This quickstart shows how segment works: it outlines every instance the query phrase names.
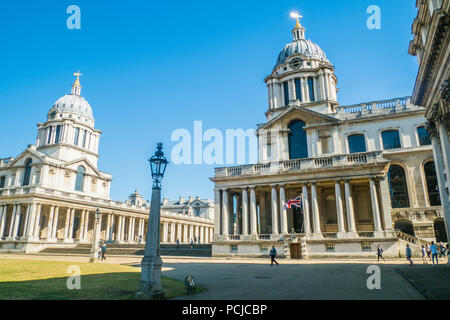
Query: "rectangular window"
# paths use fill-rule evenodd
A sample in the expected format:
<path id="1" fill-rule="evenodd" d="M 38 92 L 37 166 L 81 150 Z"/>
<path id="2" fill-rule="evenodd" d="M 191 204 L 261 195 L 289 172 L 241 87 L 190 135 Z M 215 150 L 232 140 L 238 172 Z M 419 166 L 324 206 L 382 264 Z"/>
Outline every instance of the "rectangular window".
<path id="1" fill-rule="evenodd" d="M 368 252 L 372 251 L 371 244 L 370 242 L 362 242 L 362 251 Z"/>
<path id="2" fill-rule="evenodd" d="M 238 250 L 238 246 L 236 245 L 231 245 L 231 252 L 237 252 Z"/>
<path id="3" fill-rule="evenodd" d="M 300 101 L 302 101 L 301 84 L 301 79 L 297 78 L 296 80 L 295 78 L 295 85 L 296 99 Z"/>
<path id="4" fill-rule="evenodd" d="M 366 149 L 365 138 L 363 134 L 354 134 L 348 136 L 349 153 L 353 153 L 366 152 Z"/>
<path id="5" fill-rule="evenodd" d="M 265 253 L 268 252 L 268 246 L 265 244 L 261 245 L 260 246 L 260 251 L 261 253 Z"/>
<path id="6" fill-rule="evenodd" d="M 311 102 L 315 101 L 314 90 L 314 82 L 312 77 L 309 77 L 308 80 L 309 99 Z"/>
<path id="7" fill-rule="evenodd" d="M 382 132 L 383 148 L 384 150 L 401 148 L 400 139 L 398 130 L 390 130 Z"/>
<path id="8" fill-rule="evenodd" d="M 284 98 L 284 102 L 285 106 L 289 105 L 289 91 L 288 82 L 286 81 L 284 82 L 283 82 Z"/>
<path id="9" fill-rule="evenodd" d="M 75 130 L 74 145 L 78 146 L 79 138 L 79 134 L 80 130 L 81 129 L 77 128 Z"/>
<path id="10" fill-rule="evenodd" d="M 326 252 L 334 252 L 335 250 L 335 244 L 333 243 L 326 243 L 325 246 Z"/>
<path id="11" fill-rule="evenodd" d="M 48 130 L 48 139 L 47 144 L 50 144 L 51 142 L 52 135 L 53 129 L 53 127 L 49 127 Z"/>
<path id="12" fill-rule="evenodd" d="M 5 184 L 5 176 L 1 176 L 3 177 L 0 177 L 0 189 L 3 188 L 4 188 Z"/>
<path id="13" fill-rule="evenodd" d="M 59 143 L 60 139 L 61 129 L 61 125 L 58 125 L 56 128 L 55 140 L 55 144 Z"/>
<path id="14" fill-rule="evenodd" d="M 421 146 L 424 145 L 430 145 L 431 143 L 429 136 L 424 126 L 421 126 L 417 128 L 417 131 L 419 139 L 419 143 Z"/>
<path id="15" fill-rule="evenodd" d="M 85 148 L 86 144 L 87 132 L 88 131 L 84 130 L 83 138 L 82 147 Z"/>

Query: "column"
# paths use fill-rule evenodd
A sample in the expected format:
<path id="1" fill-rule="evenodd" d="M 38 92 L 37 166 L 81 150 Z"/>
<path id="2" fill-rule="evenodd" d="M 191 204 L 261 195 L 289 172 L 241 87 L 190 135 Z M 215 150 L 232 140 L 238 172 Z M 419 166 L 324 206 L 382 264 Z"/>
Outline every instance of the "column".
<path id="1" fill-rule="evenodd" d="M 278 207 L 277 192 L 276 185 L 272 185 L 271 191 L 272 201 L 271 212 L 272 210 L 272 234 L 279 234 L 278 227 Z"/>
<path id="2" fill-rule="evenodd" d="M 395 233 L 393 229 L 391 210 L 390 195 L 388 183 L 386 174 L 385 176 L 379 178 L 380 189 L 380 193 L 382 206 L 382 212 L 384 220 L 385 233 L 386 237 L 395 237 Z"/>
<path id="3" fill-rule="evenodd" d="M 303 205 L 304 225 L 304 232 L 307 236 L 311 234 L 310 221 L 310 210 L 308 191 L 307 184 L 305 183 L 306 184 L 302 184 L 302 191 Z"/>
<path id="4" fill-rule="evenodd" d="M 35 218 L 34 228 L 33 233 L 34 231 L 34 237 L 36 240 L 40 240 L 40 221 L 42 205 L 41 204 L 37 204 L 36 219 Z"/>
<path id="5" fill-rule="evenodd" d="M 14 228 L 16 216 L 17 208 L 17 206 L 19 205 L 15 204 L 13 206 L 13 211 L 11 216 L 9 229 L 8 238 L 11 239 L 14 237 Z"/>
<path id="6" fill-rule="evenodd" d="M 433 155 L 435 162 L 436 174 L 438 182 L 439 188 L 439 193 L 441 201 L 442 209 L 444 216 L 444 221 L 446 222 L 447 234 L 448 239 L 450 239 L 450 215 L 449 217 L 450 209 L 450 203 L 445 187 L 446 182 L 445 179 L 445 172 L 443 158 L 441 150 L 436 135 L 430 135 L 432 141 Z M 449 182 L 450 184 L 450 178 L 447 178 Z"/>
<path id="7" fill-rule="evenodd" d="M 52 225 L 52 229 L 51 238 L 55 241 L 57 241 L 58 222 L 59 216 L 59 207 L 57 206 L 55 206 L 54 216 Z"/>
<path id="8" fill-rule="evenodd" d="M 111 214 L 108 214 L 107 219 L 106 234 L 105 236 L 106 240 L 111 240 L 110 234 L 112 233 L 110 233 L 111 227 Z"/>
<path id="9" fill-rule="evenodd" d="M 21 236 L 22 237 L 26 238 L 28 234 L 28 226 L 30 222 L 31 208 L 31 204 L 27 203 L 29 204 L 26 204 L 25 219 L 24 223 L 23 232 Z"/>
<path id="10" fill-rule="evenodd" d="M 249 214 L 248 205 L 248 195 L 247 190 L 246 188 L 242 188 L 242 235 L 248 235 Z"/>
<path id="11" fill-rule="evenodd" d="M 223 194 L 222 201 L 222 234 L 224 235 L 228 235 L 229 233 L 229 224 L 228 201 L 228 192 L 227 190 L 223 190 L 222 193 Z"/>
<path id="12" fill-rule="evenodd" d="M 181 244 L 182 241 L 182 225 L 183 224 L 179 223 L 177 225 L 177 238 Z"/>
<path id="13" fill-rule="evenodd" d="M 132 217 L 132 227 L 131 236 L 131 240 L 134 244 L 135 240 L 135 232 L 136 218 L 134 217 Z"/>
<path id="14" fill-rule="evenodd" d="M 47 229 L 46 236 L 47 241 L 51 241 L 51 233 L 53 229 L 53 224 L 52 226 L 54 214 L 54 206 L 51 205 L 48 217 Z"/>
<path id="15" fill-rule="evenodd" d="M 7 207 L 6 205 L 1 205 L 0 208 L 0 240 L 2 240 L 4 231 L 5 223 L 6 219 Z"/>
<path id="16" fill-rule="evenodd" d="M 87 211 L 83 210 L 81 212 L 81 219 L 79 231 L 79 236 L 80 240 L 84 240 L 85 236 L 85 224 L 86 212 Z"/>
<path id="17" fill-rule="evenodd" d="M 288 228 L 287 211 L 284 207 L 286 200 L 285 193 L 285 189 L 284 185 L 280 185 L 280 209 L 281 229 L 281 233 L 284 234 L 288 234 Z"/>
<path id="18" fill-rule="evenodd" d="M 83 235 L 83 239 L 86 241 L 90 240 L 89 239 L 89 222 L 90 214 L 89 210 L 85 210 L 85 222 Z M 92 228 L 95 228 L 95 220 L 94 223 L 94 227 Z M 93 232 L 94 234 L 94 229 Z"/>
<path id="19" fill-rule="evenodd" d="M 183 226 L 183 243 L 187 243 L 189 242 L 188 239 L 188 227 L 185 223 Z"/>
<path id="20" fill-rule="evenodd" d="M 371 198 L 372 208 L 374 219 L 375 238 L 376 237 L 383 237 L 383 231 L 382 233 L 380 214 L 379 210 L 377 193 L 376 186 L 374 178 L 370 178 L 370 188 Z"/>
<path id="21" fill-rule="evenodd" d="M 318 238 L 322 238 L 320 226 L 320 221 L 319 210 L 317 194 L 316 187 L 316 183 L 312 183 L 311 186 L 312 207 L 313 228 L 313 237 Z"/>
<path id="22" fill-rule="evenodd" d="M 74 223 L 74 219 L 76 211 L 74 208 L 72 208 L 70 216 L 70 220 L 68 233 L 68 237 L 69 241 L 72 241 L 73 239 Z"/>
<path id="23" fill-rule="evenodd" d="M 18 204 L 17 207 L 16 216 L 14 221 L 14 225 L 13 238 L 19 237 L 18 236 L 19 230 L 19 226 L 21 218 L 21 211 L 22 209 L 21 204 Z"/>
<path id="24" fill-rule="evenodd" d="M 163 222 L 163 242 L 168 242 L 168 224 L 167 222 Z"/>
<path id="25" fill-rule="evenodd" d="M 69 228 L 70 222 L 71 208 L 67 208 L 66 213 L 65 225 L 64 230 L 64 241 L 67 241 L 69 237 Z"/>
<path id="26" fill-rule="evenodd" d="M 221 207 L 220 203 L 221 201 L 220 196 L 221 198 L 221 193 L 220 189 L 215 189 L 214 192 L 214 233 L 217 235 L 219 235 L 221 230 Z"/>
<path id="27" fill-rule="evenodd" d="M 358 234 L 356 230 L 354 212 L 352 193 L 351 188 L 350 181 L 346 180 L 345 182 L 345 186 L 346 208 L 347 217 L 348 229 L 348 236 L 351 237 L 358 237 Z"/>
<path id="28" fill-rule="evenodd" d="M 203 244 L 204 242 L 204 227 L 202 226 L 200 226 L 200 243 Z"/>
<path id="29" fill-rule="evenodd" d="M 450 142 L 448 136 L 448 134 L 446 128 L 442 122 L 441 121 L 437 121 L 436 125 L 437 125 L 439 132 L 440 141 L 441 143 L 442 155 L 444 170 L 445 174 L 447 178 L 447 183 L 450 190 L 450 158 L 449 160 L 450 154 Z M 445 218 L 447 219 L 450 217 L 448 216 Z M 447 196 L 447 199 L 449 199 L 449 196 Z M 450 231 L 447 233 L 450 234 Z"/>
<path id="30" fill-rule="evenodd" d="M 132 240 L 132 217 L 128 217 L 128 228 L 127 241 L 130 243 Z"/>
<path id="31" fill-rule="evenodd" d="M 256 202 L 256 197 L 255 188 L 256 187 L 252 186 L 250 188 L 250 220 L 251 234 L 253 235 L 257 235 L 257 229 L 258 231 L 257 225 L 257 221 Z"/>
<path id="32" fill-rule="evenodd" d="M 338 235 L 337 233 L 338 238 L 342 238 L 346 237 L 345 226 L 344 219 L 343 206 L 341 192 L 341 188 L 340 181 L 335 181 L 335 191 L 336 209 L 338 224 Z"/>
<path id="33" fill-rule="evenodd" d="M 121 215 L 119 215 L 117 216 L 118 224 L 117 233 L 116 237 L 116 241 L 121 242 L 122 240 L 122 230 L 123 220 Z"/>
<path id="34" fill-rule="evenodd" d="M 26 232 L 25 236 L 28 237 L 29 240 L 34 240 L 34 230 L 36 215 L 37 204 L 35 203 L 31 203 L 30 214 L 30 216 L 28 220 Z M 2 234 L 0 231 L 0 235 Z"/>
<path id="35" fill-rule="evenodd" d="M 309 102 L 309 95 L 307 87 L 307 79 L 306 77 L 302 77 L 301 80 L 301 84 L 302 98 L 302 102 Z"/>

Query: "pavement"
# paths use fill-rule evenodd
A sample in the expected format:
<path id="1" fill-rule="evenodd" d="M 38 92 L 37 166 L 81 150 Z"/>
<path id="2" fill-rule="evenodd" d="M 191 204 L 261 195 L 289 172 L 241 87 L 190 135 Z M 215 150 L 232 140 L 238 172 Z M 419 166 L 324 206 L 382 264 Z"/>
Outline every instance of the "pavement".
<path id="1" fill-rule="evenodd" d="M 440 266 L 422 265 L 420 259 L 415 260 L 415 264 L 411 266 L 404 260 L 388 260 L 382 263 L 378 263 L 374 260 L 279 260 L 280 266 L 270 266 L 268 259 L 248 259 L 173 257 L 163 256 L 163 275 L 183 281 L 188 274 L 193 275 L 197 285 L 204 287 L 205 291 L 196 294 L 174 298 L 178 300 L 320 300 L 324 299 L 337 300 L 394 300 L 450 299 L 450 266 L 442 260 Z M 16 259 L 88 262 L 88 257 L 80 256 L 33 255 L 1 254 L 0 259 Z M 368 273 L 367 268 L 371 265 L 377 265 L 380 269 L 380 289 L 368 289 L 367 282 L 372 273 Z M 142 257 L 110 256 L 106 263 L 130 265 L 139 267 Z"/>

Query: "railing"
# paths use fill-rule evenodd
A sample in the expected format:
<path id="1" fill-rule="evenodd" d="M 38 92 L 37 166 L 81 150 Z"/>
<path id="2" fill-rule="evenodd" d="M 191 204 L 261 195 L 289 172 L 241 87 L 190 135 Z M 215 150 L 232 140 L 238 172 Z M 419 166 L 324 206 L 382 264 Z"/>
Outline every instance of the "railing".
<path id="1" fill-rule="evenodd" d="M 311 169 L 316 169 L 333 167 L 352 166 L 359 164 L 374 164 L 387 161 L 383 157 L 382 151 L 371 151 L 371 152 L 337 155 L 329 157 L 320 157 L 281 161 L 276 161 L 262 164 L 246 165 L 234 167 L 227 167 L 215 168 L 215 176 L 217 177 L 257 175 L 266 174 L 276 174 L 289 171 L 299 171 Z"/>
<path id="2" fill-rule="evenodd" d="M 337 233 L 333 232 L 323 232 L 322 234 L 323 238 L 328 239 L 336 239 L 337 237 Z"/>
<path id="3" fill-rule="evenodd" d="M 410 104 L 411 97 L 401 97 L 399 98 L 362 103 L 357 105 L 343 106 L 336 108 L 336 114 L 339 118 L 343 118 L 362 117 L 366 115 L 375 114 L 384 114 L 393 112 L 397 112 L 397 109 L 403 109 L 409 106 L 413 108 L 416 107 Z"/>
<path id="4" fill-rule="evenodd" d="M 258 234 L 257 237 L 258 240 L 269 240 L 271 239 L 271 235 L 269 234 Z"/>
<path id="5" fill-rule="evenodd" d="M 429 244 L 430 244 L 430 242 L 405 233 L 401 231 L 395 229 L 396 235 L 398 238 L 411 243 L 419 245 L 423 245 L 425 246 Z"/>
<path id="6" fill-rule="evenodd" d="M 228 240 L 240 240 L 240 235 L 228 235 Z"/>
<path id="7" fill-rule="evenodd" d="M 367 232 L 357 232 L 359 237 L 362 238 L 374 238 L 375 236 L 373 231 L 369 231 Z"/>

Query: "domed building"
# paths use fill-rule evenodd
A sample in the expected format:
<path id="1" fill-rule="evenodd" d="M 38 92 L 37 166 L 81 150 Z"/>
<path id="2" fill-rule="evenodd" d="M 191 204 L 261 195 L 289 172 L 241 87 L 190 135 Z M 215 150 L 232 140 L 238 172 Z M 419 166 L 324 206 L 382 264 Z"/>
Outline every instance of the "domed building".
<path id="1" fill-rule="evenodd" d="M 101 240 L 113 243 L 141 243 L 145 241 L 150 204 L 136 191 L 124 202 L 110 200 L 110 191 L 112 176 L 98 169 L 98 154 L 101 131 L 95 128 L 95 121 L 91 106 L 81 94 L 80 75 L 79 71 L 70 93 L 58 99 L 49 109 L 44 123 L 38 123 L 38 131 L 35 145 L 30 145 L 18 156 L 14 158 L 0 159 L 0 252 L 38 252 L 46 249 L 65 247 L 69 249 L 92 241 L 96 224 L 94 213 L 98 208 L 102 214 L 97 225 Z M 161 242 L 166 243 L 175 243 L 177 239 L 182 243 L 189 244 L 191 239 L 198 239 L 197 243 L 209 243 L 212 236 L 213 221 L 210 216 L 195 215 L 186 209 L 194 205 L 211 209 L 208 200 L 197 199 L 197 202 L 190 202 L 176 208 L 172 205 L 163 205 L 161 215 Z"/>
<path id="2" fill-rule="evenodd" d="M 258 124 L 256 132 L 258 140 L 258 163 L 240 166 L 216 168 L 212 180 L 215 184 L 215 231 L 213 241 L 213 256 L 229 256 L 266 257 L 273 245 L 281 257 L 306 259 L 338 257 L 375 257 L 377 245 L 382 245 L 386 256 L 397 257 L 404 253 L 407 242 L 417 254 L 421 244 L 441 239 L 443 224 L 443 212 L 439 195 L 430 139 L 425 128 L 424 108 L 411 103 L 410 96 L 378 101 L 369 101 L 347 106 L 340 105 L 337 93 L 338 80 L 330 60 L 319 46 L 305 37 L 305 29 L 298 21 L 292 31 L 293 41 L 286 44 L 279 54 L 271 72 L 264 80 L 267 85 L 268 97 L 265 123 Z"/>

